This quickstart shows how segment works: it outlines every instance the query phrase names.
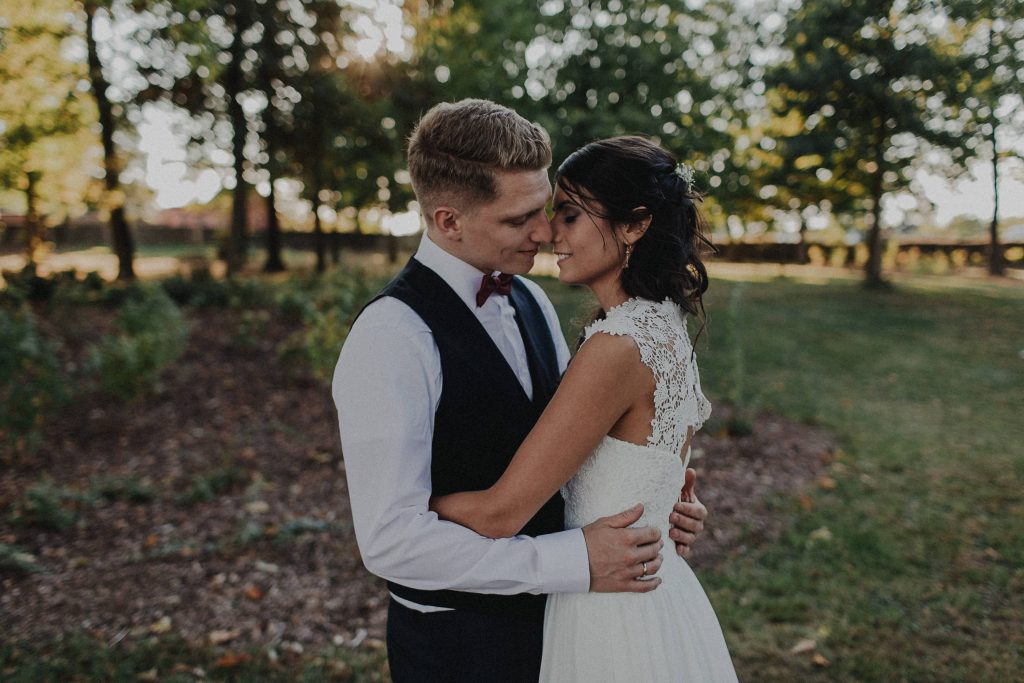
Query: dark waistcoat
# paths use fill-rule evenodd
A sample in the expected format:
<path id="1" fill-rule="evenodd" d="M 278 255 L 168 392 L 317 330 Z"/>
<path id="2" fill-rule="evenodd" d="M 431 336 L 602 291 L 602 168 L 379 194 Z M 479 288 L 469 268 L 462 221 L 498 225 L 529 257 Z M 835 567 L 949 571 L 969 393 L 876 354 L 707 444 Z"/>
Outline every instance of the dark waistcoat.
<path id="1" fill-rule="evenodd" d="M 439 351 L 443 381 L 440 400 L 435 415 L 431 464 L 432 490 L 435 495 L 488 488 L 501 476 L 521 442 L 525 439 L 554 393 L 560 377 L 553 340 L 541 308 L 523 283 L 514 280 L 510 299 L 525 346 L 533 387 L 533 400 L 528 398 L 514 373 L 480 322 L 439 275 L 412 258 L 408 264 L 376 297 L 392 296 L 409 306 L 429 327 Z M 387 585 L 395 595 L 420 604 L 542 620 L 545 596 L 525 594 L 507 596 L 451 591 L 423 591 L 391 582 Z M 557 493 L 537 512 L 520 533 L 534 536 L 563 530 L 563 500 Z"/>

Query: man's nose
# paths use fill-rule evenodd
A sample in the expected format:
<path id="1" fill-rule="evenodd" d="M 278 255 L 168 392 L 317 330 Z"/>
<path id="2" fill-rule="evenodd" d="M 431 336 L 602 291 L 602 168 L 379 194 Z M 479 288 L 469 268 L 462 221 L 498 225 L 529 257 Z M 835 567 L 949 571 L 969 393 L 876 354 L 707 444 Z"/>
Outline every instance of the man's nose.
<path id="1" fill-rule="evenodd" d="M 553 234 L 550 220 L 545 212 L 540 212 L 533 223 L 531 234 L 531 239 L 536 243 L 550 243 L 553 239 Z"/>

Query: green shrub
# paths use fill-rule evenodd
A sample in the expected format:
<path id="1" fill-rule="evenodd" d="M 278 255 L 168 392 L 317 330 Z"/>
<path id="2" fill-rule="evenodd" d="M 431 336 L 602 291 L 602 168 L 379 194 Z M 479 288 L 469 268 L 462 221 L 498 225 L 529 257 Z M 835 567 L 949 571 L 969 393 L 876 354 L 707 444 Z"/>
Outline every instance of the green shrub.
<path id="1" fill-rule="evenodd" d="M 208 473 L 194 477 L 187 490 L 177 497 L 178 502 L 185 505 L 191 505 L 196 503 L 210 501 L 247 481 L 247 476 L 244 470 L 232 463 L 228 463 Z"/>
<path id="2" fill-rule="evenodd" d="M 158 288 L 137 288 L 128 294 L 116 322 L 119 333 L 102 340 L 90 350 L 90 367 L 97 373 L 100 384 L 104 390 L 124 398 L 137 397 L 155 385 L 162 371 L 183 353 L 187 345 L 188 327 L 180 310 L 163 290 Z"/>
<path id="3" fill-rule="evenodd" d="M 263 307 L 272 303 L 273 299 L 270 288 L 258 279 L 235 278 L 224 280 L 215 279 L 208 269 L 196 269 L 188 279 L 179 274 L 163 280 L 161 286 L 165 293 L 178 305 L 199 308 L 231 308 L 242 309 Z"/>
<path id="4" fill-rule="evenodd" d="M 294 281 L 279 294 L 276 301 L 280 310 L 289 315 L 300 315 L 304 328 L 286 340 L 278 350 L 280 360 L 287 364 L 297 359 L 309 366 L 318 379 L 330 381 L 340 349 L 356 316 L 383 283 L 382 279 L 368 277 L 360 273 L 335 273 Z"/>
<path id="5" fill-rule="evenodd" d="M 53 531 L 62 531 L 73 525 L 76 519 L 76 512 L 65 505 L 70 501 L 80 500 L 79 496 L 48 481 L 41 481 L 31 486 L 22 498 L 13 504 L 13 511 L 10 517 L 10 522 L 18 526 L 38 528 Z"/>
<path id="6" fill-rule="evenodd" d="M 147 481 L 132 477 L 103 477 L 92 482 L 89 495 L 94 501 L 107 501 L 111 502 L 120 500 L 135 503 L 149 502 L 155 498 L 155 492 Z"/>
<path id="7" fill-rule="evenodd" d="M 43 337 L 30 310 L 25 305 L 14 311 L 0 308 L 0 442 L 17 452 L 34 450 L 38 446 L 40 425 L 49 411 L 65 402 L 68 396 L 57 355 L 57 345 Z"/>
<path id="8" fill-rule="evenodd" d="M 21 574 L 41 573 L 42 569 L 37 563 L 35 557 L 22 549 L 15 546 L 0 542 L 0 572 L 5 571 L 10 571 Z"/>

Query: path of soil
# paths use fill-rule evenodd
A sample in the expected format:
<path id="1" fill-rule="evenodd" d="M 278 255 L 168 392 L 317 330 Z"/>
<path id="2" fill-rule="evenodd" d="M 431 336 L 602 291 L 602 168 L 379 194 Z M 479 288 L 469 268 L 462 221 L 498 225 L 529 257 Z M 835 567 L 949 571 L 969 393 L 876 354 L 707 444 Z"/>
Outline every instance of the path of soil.
<path id="1" fill-rule="evenodd" d="M 352 531 L 335 414 L 329 390 L 305 372 L 287 371 L 275 348 L 297 327 L 274 319 L 255 347 L 238 336 L 239 313 L 218 311 L 194 314 L 189 349 L 152 395 L 130 405 L 92 394 L 62 411 L 45 430 L 43 447 L 32 461 L 0 469 L 0 541 L 30 552 L 44 572 L 27 574 L 0 568 L 0 621 L 3 640 L 39 639 L 70 632 L 88 632 L 106 643 L 133 642 L 152 633 L 174 632 L 191 641 L 238 646 L 310 647 L 325 644 L 372 645 L 384 636 L 386 593 L 382 582 L 363 570 Z M 819 429 L 765 415 L 755 421 L 749 437 L 696 436 L 694 464 L 701 472 L 697 491 L 712 513 L 692 560 L 699 569 L 712 567 L 752 544 L 768 542 L 786 523 L 769 505 L 771 497 L 796 495 L 830 458 L 835 442 Z M 96 491 L 100 479 L 120 478 L 150 487 L 154 497 L 140 502 L 117 500 L 103 504 L 64 500 L 78 516 L 73 526 L 58 532 L 13 523 L 11 515 L 25 500 L 26 490 L 45 479 L 53 486 L 79 492 Z M 80 338 L 109 325 L 102 312 L 78 318 Z"/>

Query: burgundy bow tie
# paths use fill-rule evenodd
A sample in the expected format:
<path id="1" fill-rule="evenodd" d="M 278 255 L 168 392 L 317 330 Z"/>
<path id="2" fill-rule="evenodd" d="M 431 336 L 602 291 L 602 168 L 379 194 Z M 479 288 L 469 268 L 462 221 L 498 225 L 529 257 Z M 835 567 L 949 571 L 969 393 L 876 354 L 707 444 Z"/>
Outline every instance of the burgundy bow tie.
<path id="1" fill-rule="evenodd" d="M 483 306 L 489 296 L 493 293 L 506 296 L 510 294 L 512 283 L 514 275 L 510 274 L 500 273 L 497 276 L 486 274 L 482 277 L 481 284 L 476 296 L 476 303 L 477 307 Z"/>

